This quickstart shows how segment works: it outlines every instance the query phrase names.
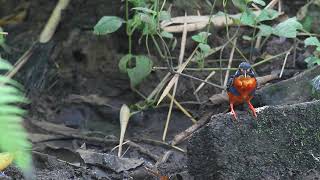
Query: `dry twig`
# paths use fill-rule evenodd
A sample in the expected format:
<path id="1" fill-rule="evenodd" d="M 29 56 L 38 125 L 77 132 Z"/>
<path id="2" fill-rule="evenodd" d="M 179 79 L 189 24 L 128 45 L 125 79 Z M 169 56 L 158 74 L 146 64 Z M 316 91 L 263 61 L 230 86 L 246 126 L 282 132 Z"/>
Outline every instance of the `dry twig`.
<path id="1" fill-rule="evenodd" d="M 173 105 L 175 96 L 178 83 L 179 77 L 178 75 L 174 83 L 174 87 L 173 89 L 172 96 L 170 104 L 169 111 L 168 113 L 166 122 L 163 134 L 162 140 L 165 141 L 168 128 L 171 116 L 172 110 Z M 179 61 L 178 67 L 179 66 L 181 66 L 183 61 L 185 50 L 187 34 L 187 30 L 186 27 L 187 23 L 185 21 L 184 24 L 184 28 L 182 36 L 181 45 L 181 47 L 178 61 Z M 168 91 L 167 95 L 169 93 Z"/>
<path id="2" fill-rule="evenodd" d="M 204 125 L 210 120 L 210 116 L 214 113 L 211 112 L 210 113 L 206 113 L 199 121 L 184 131 L 180 133 L 175 136 L 171 143 L 171 145 L 177 145 L 179 144 L 188 138 L 191 134 Z"/>

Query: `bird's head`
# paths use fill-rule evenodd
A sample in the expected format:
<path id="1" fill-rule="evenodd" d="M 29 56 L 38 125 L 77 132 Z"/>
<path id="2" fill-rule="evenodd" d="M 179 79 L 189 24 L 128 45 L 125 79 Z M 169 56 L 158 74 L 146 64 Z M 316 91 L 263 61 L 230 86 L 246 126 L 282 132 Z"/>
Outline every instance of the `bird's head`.
<path id="1" fill-rule="evenodd" d="M 242 75 L 246 78 L 249 74 L 249 76 L 254 76 L 254 73 L 250 64 L 246 62 L 242 62 L 242 64 L 241 62 L 238 68 L 237 75 L 240 75 L 238 76 Z"/>

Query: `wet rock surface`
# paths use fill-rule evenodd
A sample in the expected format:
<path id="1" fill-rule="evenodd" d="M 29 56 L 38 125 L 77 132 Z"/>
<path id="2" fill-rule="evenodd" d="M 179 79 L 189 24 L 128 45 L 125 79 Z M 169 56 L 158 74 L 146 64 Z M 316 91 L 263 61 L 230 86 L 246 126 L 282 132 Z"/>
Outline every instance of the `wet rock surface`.
<path id="1" fill-rule="evenodd" d="M 238 112 L 239 119 L 238 123 L 233 121 L 231 114 L 221 114 L 212 116 L 210 123 L 195 133 L 188 143 L 188 165 L 189 173 L 197 179 L 298 179 L 308 179 L 319 178 L 320 166 L 319 154 L 320 144 L 320 101 L 315 101 L 292 105 L 263 107 L 258 109 L 258 119 L 252 118 L 251 114 L 243 112 Z"/>
<path id="2" fill-rule="evenodd" d="M 258 104 L 263 105 L 268 105 L 289 104 L 300 103 L 310 101 L 313 99 L 312 87 L 311 80 L 320 74 L 320 67 L 318 66 L 311 69 L 305 71 L 296 76 L 289 79 L 285 80 L 279 82 L 268 86 L 257 91 L 256 96 L 255 94 L 254 102 L 258 102 Z"/>

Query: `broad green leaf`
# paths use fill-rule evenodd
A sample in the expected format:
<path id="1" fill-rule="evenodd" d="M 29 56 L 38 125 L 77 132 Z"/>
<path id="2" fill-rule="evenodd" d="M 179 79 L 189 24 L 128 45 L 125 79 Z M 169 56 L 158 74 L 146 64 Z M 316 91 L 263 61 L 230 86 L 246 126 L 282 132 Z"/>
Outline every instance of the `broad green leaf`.
<path id="1" fill-rule="evenodd" d="M 114 16 L 103 16 L 94 27 L 94 34 L 99 35 L 103 35 L 115 32 L 116 31 L 119 29 L 124 21 L 124 20 L 118 17 Z"/>
<path id="2" fill-rule="evenodd" d="M 255 16 L 252 11 L 251 11 L 248 9 L 246 9 L 242 14 L 240 20 L 241 23 L 245 25 L 254 26 L 256 22 L 255 20 Z"/>
<path id="3" fill-rule="evenodd" d="M 263 9 L 259 15 L 256 19 L 257 22 L 267 21 L 268 20 L 272 20 L 278 17 L 279 17 L 280 13 L 279 12 L 272 9 Z"/>
<path id="4" fill-rule="evenodd" d="M 131 9 L 139 11 L 141 11 L 145 13 L 149 13 L 154 15 L 155 13 L 156 15 L 156 11 L 154 11 L 148 8 L 142 7 L 136 7 Z"/>
<path id="5" fill-rule="evenodd" d="M 165 31 L 162 31 L 160 34 L 161 36 L 165 38 L 172 39 L 173 38 L 173 34 Z"/>
<path id="6" fill-rule="evenodd" d="M 256 4 L 262 5 L 260 6 L 265 6 L 267 4 L 262 0 L 254 0 L 252 1 Z"/>
<path id="7" fill-rule="evenodd" d="M 294 38 L 297 36 L 297 30 L 298 30 L 303 28 L 301 24 L 297 21 L 296 17 L 292 17 L 294 18 L 290 18 L 283 22 L 278 24 L 275 28 L 274 27 L 273 34 L 274 34 L 281 37 Z"/>
<path id="8" fill-rule="evenodd" d="M 5 152 L 13 154 L 16 163 L 24 172 L 31 170 L 31 154 L 29 150 L 31 149 L 31 145 L 27 139 L 27 135 L 22 125 L 22 115 L 26 112 L 19 107 L 14 104 L 17 104 L 27 102 L 27 101 L 23 94 L 19 89 L 15 87 L 17 83 L 10 79 L 6 77 L 0 75 L 0 82 L 3 83 L 0 89 L 0 130 L 1 134 L 0 139 L 0 148 L 1 152 Z M 0 59 L 0 65 L 1 69 L 8 69 L 12 66 L 9 63 Z M 2 157 L 3 153 L 1 153 Z"/>
<path id="9" fill-rule="evenodd" d="M 200 43 L 199 45 L 199 49 L 200 48 L 202 52 L 206 54 L 207 53 L 211 50 L 210 46 L 208 44 Z"/>
<path id="10" fill-rule="evenodd" d="M 267 25 L 262 24 L 257 27 L 260 29 L 260 30 L 258 34 L 256 35 L 259 36 L 270 36 L 272 34 L 273 30 L 273 29 L 272 27 Z"/>
<path id="11" fill-rule="evenodd" d="M 129 69 L 129 68 L 127 69 L 128 75 L 130 79 L 130 83 L 132 87 L 134 87 L 141 83 L 151 72 L 153 64 L 152 60 L 145 56 L 135 56 L 136 64 L 135 62 L 136 66 L 133 68 Z"/>
<path id="12" fill-rule="evenodd" d="M 310 37 L 306 39 L 305 40 L 304 42 L 305 46 L 318 46 L 319 48 L 320 44 L 319 40 L 315 37 Z"/>
<path id="13" fill-rule="evenodd" d="M 129 63 L 133 57 L 131 54 L 126 54 L 128 55 L 123 56 L 120 60 L 118 65 L 120 70 L 120 72 L 124 73 L 128 73 L 127 72 L 128 61 Z"/>
<path id="14" fill-rule="evenodd" d="M 211 33 L 203 32 L 201 32 L 196 35 L 192 36 L 192 39 L 197 42 L 200 43 L 206 43 L 206 41 L 209 35 L 210 37 Z"/>
<path id="15" fill-rule="evenodd" d="M 167 11 L 160 11 L 159 18 L 160 21 L 166 20 L 170 20 L 171 18 L 171 16 L 169 12 Z"/>

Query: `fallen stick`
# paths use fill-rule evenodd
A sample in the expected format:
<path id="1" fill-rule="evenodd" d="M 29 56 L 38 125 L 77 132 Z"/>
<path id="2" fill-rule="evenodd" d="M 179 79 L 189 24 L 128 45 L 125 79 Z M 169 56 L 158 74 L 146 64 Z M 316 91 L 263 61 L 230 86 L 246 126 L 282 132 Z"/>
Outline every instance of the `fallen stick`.
<path id="1" fill-rule="evenodd" d="M 184 131 L 180 133 L 175 136 L 171 143 L 171 145 L 177 145 L 184 141 L 185 140 L 194 132 L 205 124 L 210 120 L 210 116 L 214 113 L 211 112 L 210 113 L 206 113 L 199 121 Z"/>
<path id="2" fill-rule="evenodd" d="M 222 27 L 228 25 L 234 25 L 237 23 L 232 19 L 238 19 L 240 18 L 242 14 L 241 13 L 233 15 L 228 15 L 226 18 L 224 14 L 213 15 L 210 19 L 210 15 L 204 16 L 184 16 L 171 18 L 170 20 L 166 20 L 161 22 L 160 26 L 164 31 L 171 32 L 183 32 L 184 26 L 184 22 L 188 23 L 187 24 L 187 31 L 195 31 L 205 28 L 208 23 L 209 22 L 213 23 L 214 26 L 218 27 Z M 257 15 L 258 15 L 262 12 L 260 11 L 254 11 L 253 13 Z M 181 25 L 172 25 L 174 24 L 183 24 Z"/>
<path id="3" fill-rule="evenodd" d="M 238 23 L 233 19 L 240 19 L 242 13 L 238 13 L 240 14 L 228 15 L 227 14 L 227 18 L 224 14 L 217 14 L 210 17 L 209 15 L 201 16 L 183 16 L 171 18 L 170 20 L 165 20 L 161 22 L 160 27 L 165 31 L 174 33 L 183 32 L 184 27 L 183 23 L 185 22 L 187 23 L 186 27 L 188 32 L 190 32 L 200 30 L 206 27 L 209 22 L 210 22 L 216 27 L 222 27 L 227 26 L 238 25 Z M 261 13 L 261 10 L 257 10 L 252 12 L 257 16 Z M 279 13 L 283 15 L 283 12 Z"/>

